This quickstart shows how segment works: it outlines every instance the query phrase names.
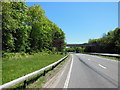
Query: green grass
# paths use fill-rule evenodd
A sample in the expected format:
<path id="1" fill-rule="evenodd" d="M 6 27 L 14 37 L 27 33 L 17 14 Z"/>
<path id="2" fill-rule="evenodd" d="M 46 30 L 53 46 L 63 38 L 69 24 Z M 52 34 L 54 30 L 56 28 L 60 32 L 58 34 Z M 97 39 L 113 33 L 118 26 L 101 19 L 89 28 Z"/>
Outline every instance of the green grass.
<path id="1" fill-rule="evenodd" d="M 61 70 L 61 67 L 63 67 L 66 61 L 67 62 L 70 58 L 70 57 L 69 55 L 66 59 L 59 64 L 57 64 L 59 65 L 55 67 L 58 69 L 50 70 L 48 73 L 47 72 L 45 76 L 41 76 L 38 80 L 31 84 L 26 87 L 28 88 L 42 88 L 43 85 L 51 78 L 55 75 L 57 75 L 55 74 Z"/>
<path id="2" fill-rule="evenodd" d="M 41 76 L 37 81 L 32 84 L 27 86 L 27 88 L 42 88 L 42 86 L 45 82 L 45 76 Z"/>
<path id="3" fill-rule="evenodd" d="M 42 53 L 43 54 L 39 53 L 38 54 L 32 55 L 22 56 L 18 58 L 14 57 L 16 58 L 3 58 L 2 61 L 2 77 L 3 75 L 2 80 L 2 82 L 3 84 L 18 78 L 27 74 L 33 72 L 42 68 L 56 61 L 65 56 L 66 55 L 58 55 L 50 54 L 50 55 Z"/>

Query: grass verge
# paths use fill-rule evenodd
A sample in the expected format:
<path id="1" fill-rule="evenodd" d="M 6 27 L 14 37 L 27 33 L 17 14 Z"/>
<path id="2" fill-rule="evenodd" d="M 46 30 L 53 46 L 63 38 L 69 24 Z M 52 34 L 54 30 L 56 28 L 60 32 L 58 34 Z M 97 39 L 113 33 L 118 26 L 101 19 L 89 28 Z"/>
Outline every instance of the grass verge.
<path id="1" fill-rule="evenodd" d="M 18 58 L 3 58 L 2 61 L 2 77 L 3 75 L 2 80 L 2 84 L 3 84 L 18 78 L 30 73 L 31 73 L 44 67 L 54 62 L 55 62 L 65 56 L 65 55 L 48 54 L 42 53 L 36 53 L 38 54 L 30 55 L 22 56 Z"/>
<path id="2" fill-rule="evenodd" d="M 47 82 L 55 75 L 61 70 L 62 67 L 63 69 L 64 64 L 69 60 L 70 56 L 70 54 L 67 58 L 55 67 L 54 70 L 50 70 L 48 73 L 47 72 L 45 76 L 42 76 L 37 80 L 33 83 L 27 86 L 27 88 L 42 88 L 43 85 Z"/>

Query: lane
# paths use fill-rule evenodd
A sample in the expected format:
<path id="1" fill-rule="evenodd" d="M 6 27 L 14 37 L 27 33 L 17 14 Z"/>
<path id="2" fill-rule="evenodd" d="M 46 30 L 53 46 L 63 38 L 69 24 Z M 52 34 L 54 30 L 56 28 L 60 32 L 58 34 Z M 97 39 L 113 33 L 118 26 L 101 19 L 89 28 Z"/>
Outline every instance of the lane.
<path id="1" fill-rule="evenodd" d="M 107 60 L 103 60 L 100 58 L 93 57 L 90 55 L 77 54 L 73 54 L 73 63 L 71 75 L 69 82 L 68 88 L 117 88 L 118 84 L 117 86 L 118 79 L 118 75 L 117 68 L 118 70 L 117 64 L 118 66 L 117 62 L 111 62 Z"/>
<path id="2" fill-rule="evenodd" d="M 118 62 L 117 62 L 113 60 L 99 57 L 95 56 L 88 55 L 82 54 L 70 54 L 73 56 L 71 56 L 72 58 L 68 61 L 64 67 L 63 71 L 62 69 L 61 71 L 57 76 L 56 74 L 57 78 L 53 79 L 54 83 L 50 83 L 49 88 L 117 88 L 118 86 Z"/>
<path id="3" fill-rule="evenodd" d="M 103 73 L 108 76 L 112 78 L 113 80 L 118 81 L 118 61 L 104 58 L 96 56 L 87 55 L 83 54 L 76 54 L 78 57 L 79 58 L 81 59 L 92 67 Z M 90 60 L 89 61 L 87 60 L 89 57 Z"/>

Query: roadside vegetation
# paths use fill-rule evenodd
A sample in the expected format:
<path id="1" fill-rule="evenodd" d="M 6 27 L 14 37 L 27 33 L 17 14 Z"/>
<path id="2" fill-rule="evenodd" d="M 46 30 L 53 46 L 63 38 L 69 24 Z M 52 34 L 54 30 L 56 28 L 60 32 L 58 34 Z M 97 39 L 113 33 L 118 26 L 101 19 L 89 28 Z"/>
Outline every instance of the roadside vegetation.
<path id="1" fill-rule="evenodd" d="M 48 73 L 47 72 L 45 76 L 42 76 L 37 80 L 33 83 L 27 86 L 27 88 L 45 88 L 44 85 L 46 83 L 52 78 L 62 69 L 63 69 L 67 62 L 70 58 L 71 57 L 70 54 L 67 58 L 55 67 L 54 70 L 50 70 Z"/>
<path id="2" fill-rule="evenodd" d="M 116 53 L 120 54 L 120 28 L 116 28 L 115 30 L 109 32 L 99 39 L 90 39 L 88 43 L 86 44 L 90 44 L 97 45 L 94 47 L 74 47 L 66 48 L 65 50 L 65 34 L 62 30 L 62 29 L 58 27 L 55 23 L 51 21 L 45 16 L 45 11 L 39 6 L 41 5 L 36 5 L 29 7 L 23 2 L 2 2 L 2 52 L 2 58 L 3 56 L 2 63 L 2 84 L 3 84 L 18 78 L 27 74 L 33 72 L 42 68 L 58 60 L 63 57 L 64 57 L 66 52 L 75 52 L 79 53 L 90 52 L 97 52 L 112 53 Z"/>
<path id="3" fill-rule="evenodd" d="M 33 72 L 42 68 L 56 61 L 65 56 L 64 51 L 65 41 L 65 35 L 61 28 L 58 27 L 55 23 L 51 21 L 45 16 L 45 11 L 39 6 L 41 5 L 36 5 L 29 7 L 23 2 L 2 2 L 2 58 L 3 56 L 2 63 L 2 84 L 3 84 L 18 78 L 27 74 Z"/>
<path id="4" fill-rule="evenodd" d="M 96 46 L 91 47 L 87 47 L 85 48 L 85 52 L 89 52 L 104 53 L 116 53 L 120 54 L 120 28 L 116 28 L 115 30 L 112 30 L 107 33 L 108 34 L 104 34 L 102 38 L 96 39 L 90 39 L 88 43 L 86 44 L 91 44 Z"/>
<path id="5" fill-rule="evenodd" d="M 80 53 L 84 53 L 84 49 L 86 48 L 80 47 L 69 47 L 65 49 L 67 52 L 73 52 Z"/>
<path id="6" fill-rule="evenodd" d="M 61 52 L 63 52 L 63 49 L 65 42 L 64 43 L 65 36 L 64 32 L 53 22 L 48 19 L 45 15 L 45 11 L 39 6 L 41 5 L 36 5 L 29 7 L 23 2 L 2 2 L 2 45 L 3 55 L 4 57 L 4 53 L 8 52 L 9 53 L 14 52 L 12 53 L 22 52 L 26 53 L 37 52 L 47 51 L 47 52 L 55 50 Z"/>
<path id="7" fill-rule="evenodd" d="M 40 53 L 36 53 L 38 54 L 30 55 L 20 56 L 19 58 L 15 57 L 9 58 L 3 58 L 2 64 L 3 64 L 2 68 L 2 72 L 3 76 L 2 75 L 3 84 L 18 78 L 25 75 L 40 69 L 60 59 L 66 55 L 54 54 Z"/>
<path id="8" fill-rule="evenodd" d="M 86 44 L 92 45 L 94 46 L 84 47 L 85 48 L 79 47 L 72 47 L 66 48 L 66 51 L 71 52 L 78 52 L 76 53 L 82 52 L 80 53 L 86 52 L 84 53 L 88 52 L 87 53 L 91 52 L 100 53 L 111 53 L 120 54 L 120 28 L 117 28 L 114 30 L 109 31 L 106 35 L 105 33 L 102 38 L 96 39 L 91 39 L 87 42 L 89 43 L 83 43 Z"/>

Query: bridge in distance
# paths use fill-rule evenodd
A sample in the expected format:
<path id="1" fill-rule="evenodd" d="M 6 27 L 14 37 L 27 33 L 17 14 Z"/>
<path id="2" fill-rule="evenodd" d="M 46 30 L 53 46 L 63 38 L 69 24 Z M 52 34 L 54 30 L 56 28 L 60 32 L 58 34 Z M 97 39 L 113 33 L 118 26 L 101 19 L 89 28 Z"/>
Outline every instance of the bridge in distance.
<path id="1" fill-rule="evenodd" d="M 89 44 L 67 44 L 66 47 L 92 47 L 97 45 Z"/>

